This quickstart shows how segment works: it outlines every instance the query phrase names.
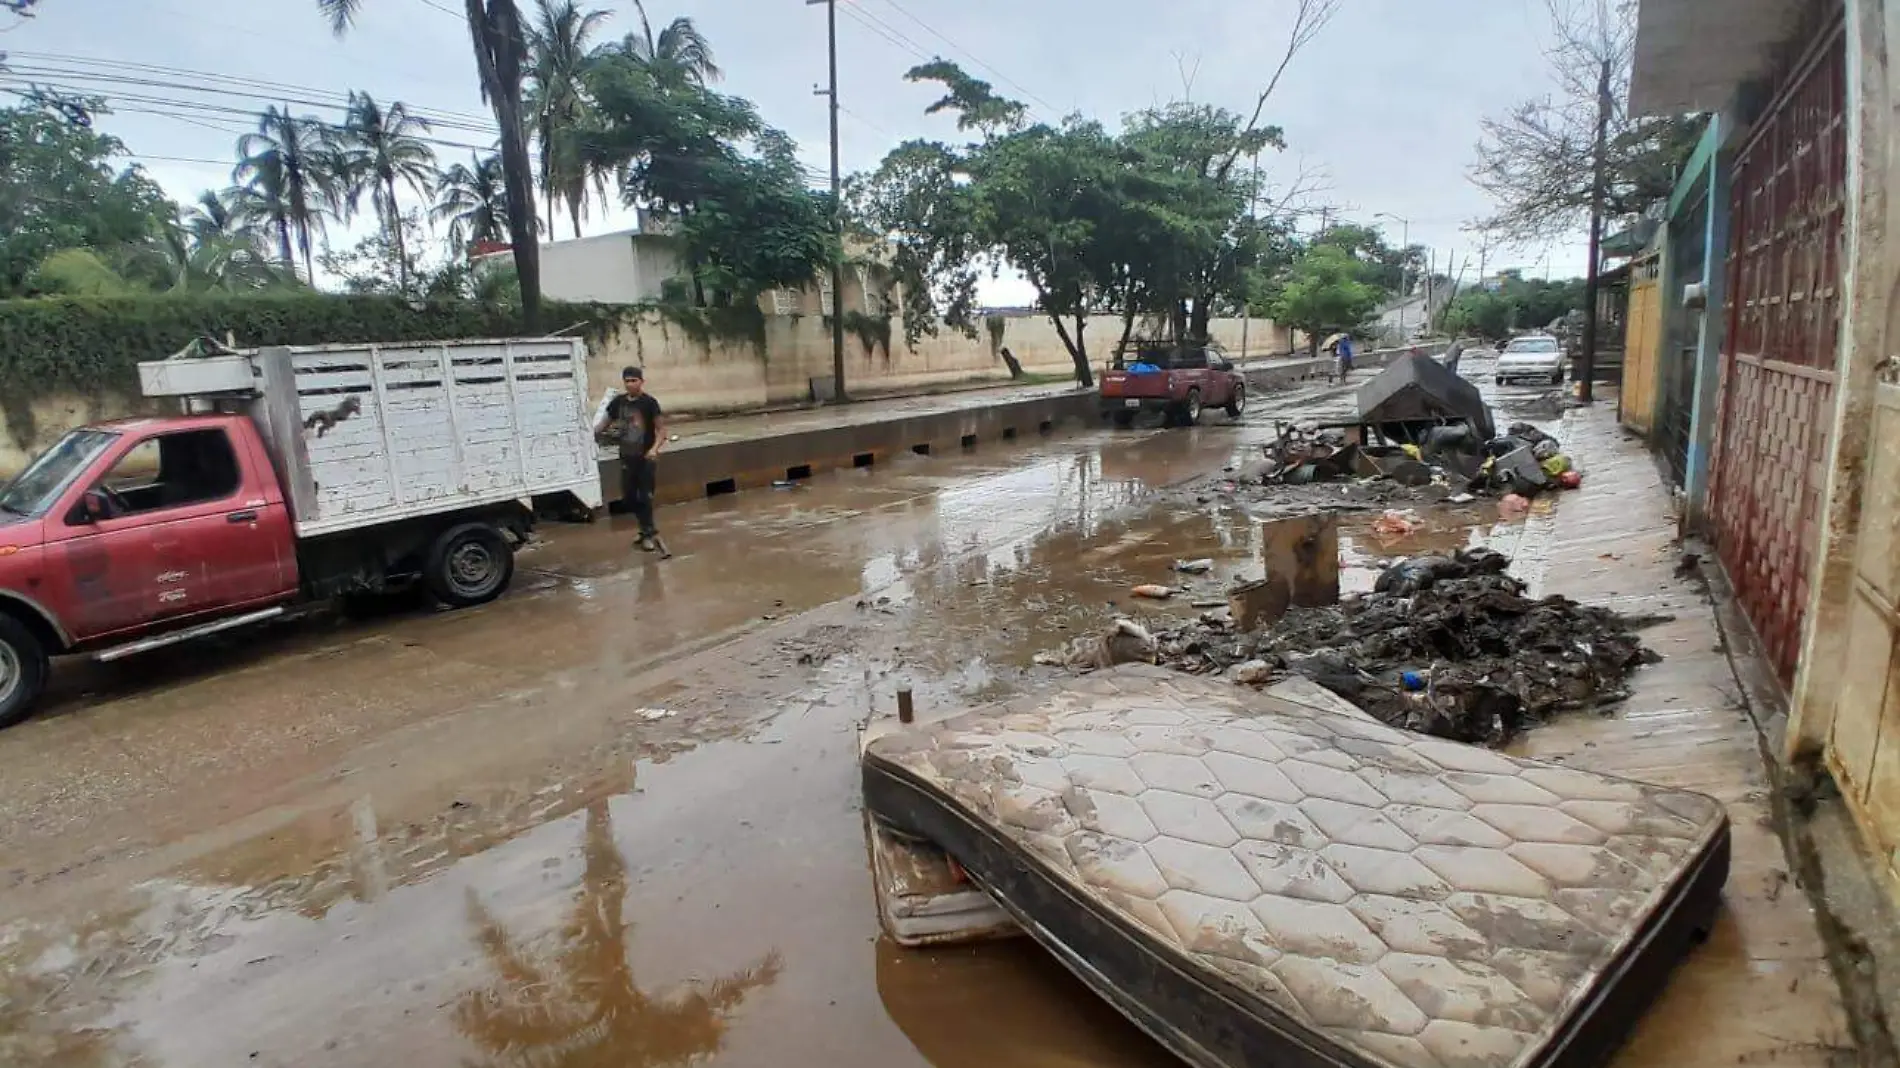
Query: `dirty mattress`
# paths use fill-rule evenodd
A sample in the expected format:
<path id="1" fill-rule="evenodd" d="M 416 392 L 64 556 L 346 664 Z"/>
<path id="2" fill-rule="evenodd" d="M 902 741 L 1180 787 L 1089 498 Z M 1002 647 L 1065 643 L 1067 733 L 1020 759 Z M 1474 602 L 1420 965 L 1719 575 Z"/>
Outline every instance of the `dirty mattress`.
<path id="1" fill-rule="evenodd" d="M 864 746 L 865 805 L 890 828 L 940 844 L 1025 929 L 1095 990 L 1183 1059 L 1195 1065 L 1360 1066 L 1367 1068 L 1535 1068 L 1605 1064 L 1683 955 L 1712 925 L 1728 865 L 1728 821 L 1716 800 L 1402 732 L 1361 716 L 1235 698 L 1236 690 L 1135 667 L 1097 674 L 1054 692 L 879 736 Z"/>

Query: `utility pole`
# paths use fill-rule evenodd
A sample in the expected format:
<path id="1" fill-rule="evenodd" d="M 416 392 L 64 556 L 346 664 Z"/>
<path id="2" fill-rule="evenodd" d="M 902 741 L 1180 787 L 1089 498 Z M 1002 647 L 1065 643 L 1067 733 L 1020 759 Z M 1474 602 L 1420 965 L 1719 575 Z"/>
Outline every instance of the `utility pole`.
<path id="1" fill-rule="evenodd" d="M 843 306 L 843 275 L 844 233 L 841 185 L 838 82 L 837 19 L 837 0 L 806 0 L 807 6 L 825 5 L 827 10 L 829 89 L 816 89 L 814 94 L 828 97 L 830 126 L 830 184 L 833 201 L 833 230 L 837 248 L 831 268 L 831 312 L 834 382 L 834 404 L 848 401 L 845 373 Z"/>
<path id="2" fill-rule="evenodd" d="M 1381 212 L 1375 213 L 1374 218 L 1385 218 L 1402 223 L 1402 234 L 1401 285 L 1398 328 L 1400 336 L 1399 344 L 1403 345 L 1407 339 L 1405 332 L 1405 303 L 1411 295 L 1408 283 L 1408 276 L 1410 260 L 1409 219 L 1390 213 Z"/>
<path id="3" fill-rule="evenodd" d="M 1247 294 L 1243 291 L 1242 299 L 1243 309 L 1243 321 L 1240 358 L 1244 363 L 1248 354 L 1251 311 L 1251 303 Z M 1257 220 L 1257 210 L 1260 176 L 1259 152 L 1255 151 L 1253 161 L 1253 182 L 1250 193 L 1249 204 L 1250 218 Z"/>
<path id="4" fill-rule="evenodd" d="M 1581 382 L 1578 397 L 1582 403 L 1592 403 L 1594 399 L 1593 385 L 1598 339 L 1598 299 L 1607 173 L 1607 130 L 1614 102 L 1611 92 L 1612 63 L 1608 58 L 1600 62 L 1597 90 L 1598 110 L 1593 155 L 1593 169 L 1584 317 L 1579 364 Z"/>

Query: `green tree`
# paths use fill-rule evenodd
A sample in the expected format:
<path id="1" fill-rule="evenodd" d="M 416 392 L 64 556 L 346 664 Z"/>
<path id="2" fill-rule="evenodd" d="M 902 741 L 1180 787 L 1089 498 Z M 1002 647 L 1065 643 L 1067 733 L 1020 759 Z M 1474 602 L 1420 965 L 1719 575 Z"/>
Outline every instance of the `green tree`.
<path id="1" fill-rule="evenodd" d="M 182 212 L 177 226 L 172 228 L 166 244 L 173 275 L 172 288 L 189 291 L 221 290 L 228 291 L 258 290 L 295 284 L 293 275 L 269 261 L 266 238 L 240 208 L 243 192 L 235 188 L 221 192 L 205 191 Z"/>
<path id="2" fill-rule="evenodd" d="M 471 36 L 482 93 L 493 111 L 500 132 L 501 155 L 507 193 L 508 231 L 523 294 L 522 317 L 526 331 L 538 330 L 541 306 L 538 231 L 533 185 L 533 163 L 527 147 L 527 125 L 523 102 L 527 54 L 527 39 L 516 0 L 464 0 L 466 21 Z M 346 32 L 365 0 L 315 0 L 319 10 L 331 20 L 334 32 L 340 36 Z"/>
<path id="3" fill-rule="evenodd" d="M 806 188 L 791 139 L 764 124 L 749 101 L 712 92 L 697 79 L 676 77 L 672 69 L 649 62 L 643 49 L 623 44 L 606 50 L 589 67 L 587 87 L 594 104 L 592 122 L 583 134 L 590 165 L 615 174 L 624 203 L 676 218 L 694 303 L 752 307 L 764 289 L 805 286 L 839 253 L 830 232 L 828 200 Z"/>
<path id="4" fill-rule="evenodd" d="M 492 154 L 472 158 L 473 166 L 457 163 L 441 174 L 435 182 L 436 198 L 430 214 L 434 222 L 448 224 L 451 243 L 457 253 L 466 255 L 474 244 L 506 241 L 509 230 L 506 181 L 500 156 Z"/>
<path id="5" fill-rule="evenodd" d="M 1049 316 L 1072 359 L 1078 384 L 1094 385 L 1086 334 L 1089 316 L 1112 309 L 1113 286 L 1121 263 L 1119 241 L 1127 232 L 1126 200 L 1119 167 L 1122 154 L 1100 124 L 1072 120 L 1059 129 L 1040 125 L 991 140 L 971 161 L 970 174 L 977 191 L 982 238 L 1002 261 L 1022 274 L 1036 290 L 1038 307 Z"/>
<path id="6" fill-rule="evenodd" d="M 337 146 L 335 160 L 337 198 L 346 216 L 354 215 L 363 196 L 368 195 L 384 236 L 393 247 L 400 288 L 408 289 L 410 258 L 405 233 L 406 218 L 397 193 L 401 185 L 424 199 L 430 194 L 436 173 L 436 159 L 432 148 L 423 137 L 431 128 L 427 121 L 411 114 L 404 103 L 395 102 L 384 108 L 366 92 L 351 92 L 344 123 L 336 134 Z"/>
<path id="7" fill-rule="evenodd" d="M 1515 330 L 1543 330 L 1554 322 L 1584 308 L 1584 279 L 1553 281 L 1507 277 L 1496 290 L 1473 290 L 1460 295 L 1446 311 L 1446 328 L 1454 333 L 1472 334 L 1491 340 L 1505 339 Z"/>
<path id="8" fill-rule="evenodd" d="M 907 342 L 914 347 L 923 336 L 936 336 L 942 323 L 975 337 L 977 267 L 989 250 L 977 237 L 977 199 L 967 180 L 961 154 L 936 141 L 912 140 L 891 151 L 873 173 L 854 175 L 846 185 L 849 224 L 860 236 L 885 244 L 891 251 L 893 273 L 901 282 L 903 327 Z"/>
<path id="9" fill-rule="evenodd" d="M 240 161 L 234 172 L 234 183 L 248 187 L 252 195 L 245 202 L 247 209 L 276 232 L 283 264 L 293 270 L 298 257 L 303 261 L 306 282 L 314 285 L 313 248 L 315 236 L 321 233 L 338 192 L 334 163 L 335 153 L 327 128 L 315 118 L 293 116 L 286 110 L 271 106 L 260 116 L 257 131 L 243 135 L 239 142 Z"/>
<path id="10" fill-rule="evenodd" d="M 546 232 L 553 235 L 557 198 L 566 203 L 577 239 L 589 196 L 590 185 L 601 186 L 605 175 L 590 172 L 578 138 L 590 105 L 583 86 L 586 68 L 596 57 L 598 48 L 591 43 L 598 30 L 612 15 L 606 10 L 580 8 L 575 0 L 537 0 L 536 20 L 528 32 L 530 71 L 527 105 L 540 151 L 540 179 L 546 204 Z"/>
<path id="11" fill-rule="evenodd" d="M 1375 226 L 1344 223 L 1330 226 L 1313 239 L 1315 244 L 1340 248 L 1368 267 L 1366 280 L 1388 297 L 1401 295 L 1425 275 L 1429 267 L 1426 248 L 1420 245 L 1398 248 L 1387 244 L 1383 230 Z"/>
<path id="12" fill-rule="evenodd" d="M 1306 252 L 1293 266 L 1271 311 L 1276 321 L 1306 332 L 1310 351 L 1316 355 L 1322 340 L 1329 332 L 1358 330 L 1378 306 L 1379 293 L 1376 287 L 1364 280 L 1365 266 L 1339 247 L 1328 245 L 1317 245 Z"/>
<path id="13" fill-rule="evenodd" d="M 151 247 L 160 240 L 177 209 L 138 165 L 119 162 L 126 149 L 117 139 L 95 130 L 93 120 L 106 112 L 97 100 L 32 91 L 15 107 L 0 110 L 0 297 L 19 295 L 27 290 L 29 277 L 54 253 L 64 249 L 91 249 L 104 258 L 124 249 Z"/>

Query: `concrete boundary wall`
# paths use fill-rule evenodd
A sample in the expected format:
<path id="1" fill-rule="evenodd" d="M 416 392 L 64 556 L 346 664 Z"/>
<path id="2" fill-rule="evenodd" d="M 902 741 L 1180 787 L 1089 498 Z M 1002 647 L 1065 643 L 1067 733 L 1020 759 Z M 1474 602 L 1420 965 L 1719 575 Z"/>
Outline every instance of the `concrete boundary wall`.
<path id="1" fill-rule="evenodd" d="M 687 440 L 667 450 L 658 464 L 656 498 L 665 504 L 769 486 L 776 481 L 802 479 L 840 468 L 871 467 L 904 452 L 935 454 L 1010 442 L 1063 430 L 1101 425 L 1098 393 L 1081 390 L 972 405 L 946 398 L 943 409 L 932 412 L 895 412 L 885 419 L 851 420 L 843 409 L 837 426 L 804 428 L 698 443 Z M 1332 373 L 1335 361 L 1324 358 L 1281 361 L 1243 368 L 1251 392 L 1258 395 L 1281 391 Z M 1383 367 L 1396 356 L 1414 351 L 1435 357 L 1445 351 L 1443 343 L 1363 353 L 1356 362 L 1359 368 Z M 609 454 L 599 464 L 607 500 L 619 499 L 620 463 Z"/>

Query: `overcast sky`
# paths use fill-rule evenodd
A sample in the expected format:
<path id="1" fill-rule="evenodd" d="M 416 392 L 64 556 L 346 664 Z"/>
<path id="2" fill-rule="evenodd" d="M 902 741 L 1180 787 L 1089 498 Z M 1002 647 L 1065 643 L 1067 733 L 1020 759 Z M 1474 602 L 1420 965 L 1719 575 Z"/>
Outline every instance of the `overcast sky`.
<path id="1" fill-rule="evenodd" d="M 191 73 L 85 66 L 94 73 L 164 84 L 85 81 L 84 86 L 118 96 L 120 112 L 104 121 L 179 201 L 228 182 L 235 136 L 250 123 L 228 109 L 261 110 L 267 99 L 183 87 L 283 92 L 299 110 L 335 119 L 339 110 L 314 106 L 356 89 L 456 118 L 435 132 L 445 143 L 488 144 L 493 135 L 457 126 L 488 125 L 457 0 L 364 0 L 364 15 L 349 37 L 334 40 L 312 0 L 42 0 L 38 16 L 0 34 L 0 46 L 19 70 L 79 70 L 69 57 L 151 65 Z M 1115 124 L 1128 111 L 1182 97 L 1247 110 L 1282 50 L 1293 0 L 841 0 L 838 10 L 844 171 L 871 168 L 895 143 L 914 136 L 956 138 L 951 122 L 922 114 L 936 94 L 901 80 L 907 67 L 939 53 L 1029 104 L 1038 119 L 1075 111 Z M 1466 178 L 1481 117 L 1548 90 L 1542 55 L 1546 26 L 1540 0 L 1343 0 L 1340 13 L 1316 44 L 1298 58 L 1269 107 L 1270 120 L 1285 127 L 1289 149 L 1262 167 L 1286 179 L 1304 167 L 1322 170 L 1346 218 L 1385 226 L 1396 244 L 1402 227 L 1374 213 L 1410 218 L 1410 239 L 1463 261 L 1476 244 L 1460 225 L 1487 212 L 1487 200 Z M 727 77 L 720 88 L 754 100 L 768 121 L 792 133 L 812 169 L 827 168 L 825 102 L 811 90 L 825 75 L 825 10 L 797 0 L 650 0 L 654 21 L 690 15 L 710 39 Z M 1582 273 L 1582 243 L 1495 253 L 1491 261 L 1561 277 Z M 615 38 L 638 25 L 631 2 L 593 0 L 616 14 L 608 29 Z M 1006 281 L 984 292 L 989 303 L 1027 302 L 1021 288 Z M 590 235 L 626 226 L 626 214 L 596 215 L 584 228 Z M 444 163 L 469 157 L 466 149 L 443 146 Z M 199 71 L 257 83 L 214 82 Z M 44 79 L 78 85 L 69 73 Z"/>

